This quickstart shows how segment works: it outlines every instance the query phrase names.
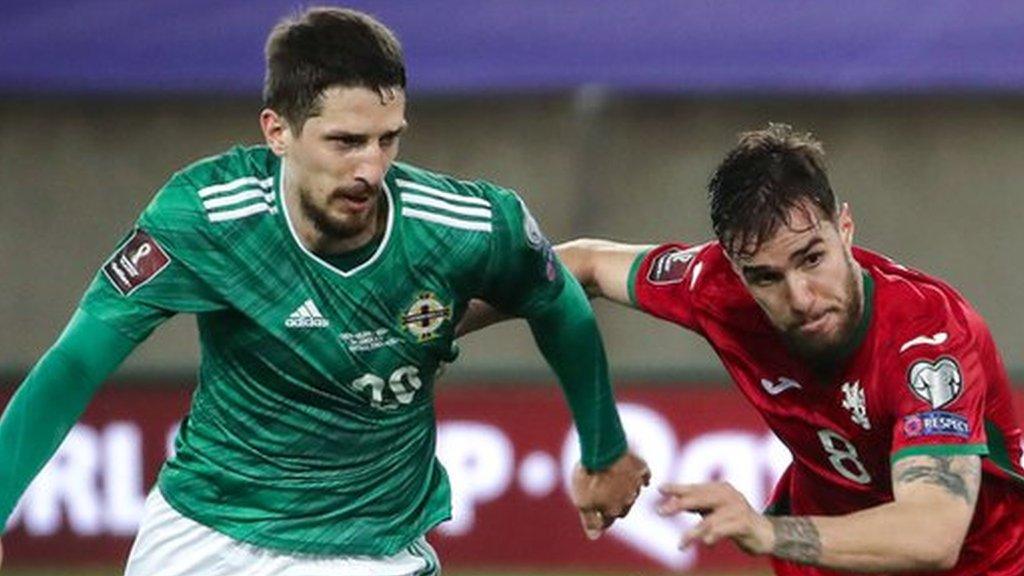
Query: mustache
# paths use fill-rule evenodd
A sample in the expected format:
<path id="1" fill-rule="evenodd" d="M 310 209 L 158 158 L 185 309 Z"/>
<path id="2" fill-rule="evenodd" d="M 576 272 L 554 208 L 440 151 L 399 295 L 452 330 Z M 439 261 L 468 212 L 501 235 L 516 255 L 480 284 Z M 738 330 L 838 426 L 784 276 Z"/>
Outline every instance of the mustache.
<path id="1" fill-rule="evenodd" d="M 372 186 L 364 182 L 360 182 L 354 185 L 346 187 L 340 187 L 333 190 L 330 194 L 330 199 L 333 200 L 341 197 L 350 196 L 371 196 L 383 192 L 383 185 L 376 186 Z"/>

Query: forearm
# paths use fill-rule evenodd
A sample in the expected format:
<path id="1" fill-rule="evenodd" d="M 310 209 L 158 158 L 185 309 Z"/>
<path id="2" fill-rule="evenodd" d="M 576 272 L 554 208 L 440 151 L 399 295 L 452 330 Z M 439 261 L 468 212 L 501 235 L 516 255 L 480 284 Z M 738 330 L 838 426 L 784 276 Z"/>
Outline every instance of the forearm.
<path id="1" fill-rule="evenodd" d="M 780 558 L 833 569 L 863 572 L 881 572 L 911 570 L 935 570 L 949 568 L 956 560 L 963 534 L 957 533 L 959 522 L 957 511 L 944 509 L 928 502 L 904 503 L 893 502 L 843 516 L 786 516 L 769 518 L 775 536 L 771 554 Z"/>
<path id="2" fill-rule="evenodd" d="M 567 399 L 580 438 L 582 463 L 588 470 L 603 470 L 621 456 L 628 448 L 616 407 L 613 393 L 609 380 L 606 355 L 594 315 L 579 284 L 568 277 L 566 283 L 558 298 L 547 306 L 540 313 L 528 318 L 532 332 L 542 353 L 557 375 Z"/>
<path id="3" fill-rule="evenodd" d="M 555 251 L 573 276 L 579 281 L 589 298 L 601 297 L 623 305 L 632 306 L 629 291 L 630 274 L 638 256 L 655 247 L 651 245 L 635 245 L 597 239 L 578 239 L 555 246 Z"/>
<path id="4" fill-rule="evenodd" d="M 504 313 L 483 300 L 474 299 L 470 301 L 464 314 L 455 328 L 455 337 L 460 338 L 465 335 L 484 328 L 491 325 L 505 321 L 514 317 L 510 314 Z"/>
<path id="5" fill-rule="evenodd" d="M 14 395 L 0 419 L 0 508 L 0 528 L 4 524 L 24 490 L 54 452 L 80 415 L 98 387 L 137 344 L 84 312 L 78 310 L 54 346 L 36 364 Z"/>

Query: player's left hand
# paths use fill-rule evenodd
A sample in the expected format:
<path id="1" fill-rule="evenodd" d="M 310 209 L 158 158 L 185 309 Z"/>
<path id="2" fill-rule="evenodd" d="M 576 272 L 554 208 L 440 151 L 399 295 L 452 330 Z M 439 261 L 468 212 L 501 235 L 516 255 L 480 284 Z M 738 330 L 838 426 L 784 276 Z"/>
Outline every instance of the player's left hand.
<path id="1" fill-rule="evenodd" d="M 710 545 L 726 538 L 733 540 L 745 553 L 757 555 L 770 553 L 774 545 L 774 530 L 769 520 L 750 506 L 745 497 L 730 484 L 723 482 L 696 484 L 667 484 L 660 486 L 659 490 L 666 498 L 658 508 L 658 513 L 665 517 L 687 511 L 700 514 L 702 518 L 698 524 L 684 534 L 680 544 L 681 549 L 697 541 Z"/>
<path id="2" fill-rule="evenodd" d="M 645 461 L 631 452 L 627 452 L 606 469 L 599 471 L 588 471 L 578 463 L 573 472 L 571 484 L 572 498 L 579 511 L 584 531 L 590 540 L 596 539 L 617 519 L 626 515 L 639 495 L 642 488 L 648 485 L 650 480 L 650 471 Z"/>

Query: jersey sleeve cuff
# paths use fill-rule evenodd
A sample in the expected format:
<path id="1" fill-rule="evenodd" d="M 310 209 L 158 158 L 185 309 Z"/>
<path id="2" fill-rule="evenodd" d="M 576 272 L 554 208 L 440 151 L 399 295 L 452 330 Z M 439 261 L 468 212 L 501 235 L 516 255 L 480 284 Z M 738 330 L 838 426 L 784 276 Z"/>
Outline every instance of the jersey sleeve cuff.
<path id="1" fill-rule="evenodd" d="M 636 280 L 639 270 L 647 256 L 655 248 L 650 248 L 639 253 L 630 267 L 629 275 L 627 283 L 628 295 L 631 303 L 633 307 L 640 308 L 639 304 L 637 300 L 636 291 Z"/>
<path id="2" fill-rule="evenodd" d="M 988 455 L 989 450 L 986 444 L 980 443 L 975 444 L 941 444 L 910 446 L 901 449 L 891 454 L 891 462 L 894 463 L 906 457 L 923 455 L 932 456 L 947 456 Z"/>

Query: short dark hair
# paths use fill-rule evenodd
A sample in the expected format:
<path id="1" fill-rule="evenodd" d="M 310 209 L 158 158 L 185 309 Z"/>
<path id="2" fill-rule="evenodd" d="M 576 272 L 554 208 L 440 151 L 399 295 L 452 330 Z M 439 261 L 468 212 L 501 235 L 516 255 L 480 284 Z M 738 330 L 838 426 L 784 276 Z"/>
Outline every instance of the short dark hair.
<path id="1" fill-rule="evenodd" d="M 263 97 L 265 106 L 278 112 L 299 132 L 307 119 L 319 112 L 320 98 L 325 90 L 332 87 L 363 87 L 382 92 L 394 88 L 406 88 L 406 76 L 401 46 L 393 32 L 371 16 L 354 10 L 330 7 L 316 7 L 280 21 L 269 34 L 265 50 L 266 68 Z"/>
<path id="2" fill-rule="evenodd" d="M 805 200 L 818 207 L 828 220 L 834 222 L 838 213 L 837 199 L 829 183 L 825 166 L 825 154 L 821 143 L 808 133 L 796 133 L 790 125 L 770 123 L 766 129 L 742 133 L 737 144 L 716 169 L 708 185 L 708 194 L 713 230 L 729 256 L 750 257 L 783 225 L 789 225 L 790 209 L 804 205 Z"/>

